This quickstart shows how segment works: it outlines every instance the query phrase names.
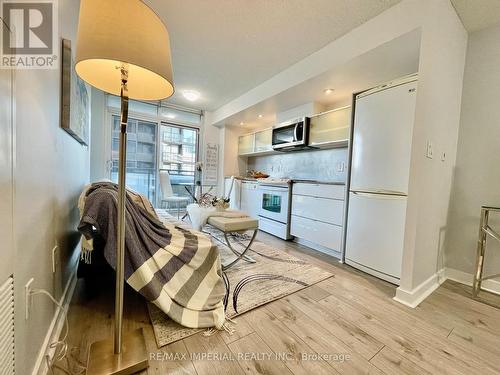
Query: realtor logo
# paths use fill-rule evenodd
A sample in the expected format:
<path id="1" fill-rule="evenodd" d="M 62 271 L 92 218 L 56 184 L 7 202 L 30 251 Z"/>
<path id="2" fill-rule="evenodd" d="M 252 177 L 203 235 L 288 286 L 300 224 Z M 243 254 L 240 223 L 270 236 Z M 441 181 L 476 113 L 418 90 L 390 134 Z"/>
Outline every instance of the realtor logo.
<path id="1" fill-rule="evenodd" d="M 1 64 L 0 68 L 33 69 L 56 69 L 58 32 L 57 27 L 57 0 L 0 0 L 1 6 L 1 17 L 3 21 L 2 29 Z"/>

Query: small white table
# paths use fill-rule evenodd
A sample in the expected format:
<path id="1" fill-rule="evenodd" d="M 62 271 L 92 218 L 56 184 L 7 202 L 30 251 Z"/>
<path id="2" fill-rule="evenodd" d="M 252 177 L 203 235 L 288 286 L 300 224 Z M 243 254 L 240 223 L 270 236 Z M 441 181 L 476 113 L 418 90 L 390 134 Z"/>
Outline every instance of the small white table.
<path id="1" fill-rule="evenodd" d="M 188 214 L 191 221 L 192 227 L 194 230 L 201 231 L 203 226 L 207 223 L 208 219 L 212 213 L 216 212 L 216 207 L 202 207 L 195 203 L 191 204 L 187 205 L 186 209 Z"/>

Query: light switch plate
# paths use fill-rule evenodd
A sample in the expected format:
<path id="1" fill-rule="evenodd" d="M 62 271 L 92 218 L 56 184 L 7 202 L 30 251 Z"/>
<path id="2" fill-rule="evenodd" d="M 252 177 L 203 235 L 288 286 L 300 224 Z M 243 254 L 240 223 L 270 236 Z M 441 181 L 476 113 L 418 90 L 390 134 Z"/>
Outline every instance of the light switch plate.
<path id="1" fill-rule="evenodd" d="M 433 157 L 433 146 L 431 141 L 427 141 L 426 152 L 426 157 L 430 159 L 434 158 Z"/>

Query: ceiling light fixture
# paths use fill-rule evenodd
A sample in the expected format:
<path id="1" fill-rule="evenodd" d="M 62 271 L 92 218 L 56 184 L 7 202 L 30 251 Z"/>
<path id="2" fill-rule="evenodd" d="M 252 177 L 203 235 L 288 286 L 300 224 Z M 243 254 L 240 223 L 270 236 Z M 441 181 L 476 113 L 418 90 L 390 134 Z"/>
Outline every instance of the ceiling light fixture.
<path id="1" fill-rule="evenodd" d="M 264 115 L 260 114 L 259 113 L 258 118 L 263 118 L 263 116 Z"/>
<path id="2" fill-rule="evenodd" d="M 240 122 L 240 125 L 244 125 L 244 122 Z"/>
<path id="3" fill-rule="evenodd" d="M 193 102 L 194 101 L 198 100 L 200 98 L 200 94 L 198 91 L 192 90 L 184 90 L 182 93 L 185 99 L 186 99 Z"/>
<path id="4" fill-rule="evenodd" d="M 328 88 L 324 90 L 324 93 L 327 95 L 331 94 L 332 92 L 333 94 L 334 89 Z"/>

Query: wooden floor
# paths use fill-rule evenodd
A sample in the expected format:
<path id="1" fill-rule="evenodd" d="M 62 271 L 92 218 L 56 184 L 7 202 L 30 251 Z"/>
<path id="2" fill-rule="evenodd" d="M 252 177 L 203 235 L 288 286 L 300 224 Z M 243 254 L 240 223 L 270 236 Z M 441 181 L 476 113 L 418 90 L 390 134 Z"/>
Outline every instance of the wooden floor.
<path id="1" fill-rule="evenodd" d="M 260 240 L 330 271 L 336 276 L 299 292 L 256 309 L 236 318 L 236 332 L 232 335 L 221 333 L 208 337 L 198 334 L 159 349 L 156 345 L 145 304 L 131 289 L 126 292 L 124 331 L 144 327 L 148 349 L 158 359 L 163 355 L 164 360 L 151 360 L 149 369 L 141 374 L 296 374 L 440 374 L 500 374 L 500 297 L 483 293 L 484 302 L 471 300 L 469 287 L 448 281 L 414 310 L 391 300 L 396 291 L 394 286 L 362 273 L 322 255 L 295 244 L 279 240 L 263 233 L 258 234 Z M 82 280 L 79 281 L 69 313 L 70 330 L 69 347 L 76 347 L 72 356 L 85 364 L 89 344 L 96 340 L 112 337 L 113 297 L 113 282 L 103 283 L 101 294 L 88 299 Z M 220 360 L 191 360 L 190 357 L 207 353 Z"/>

